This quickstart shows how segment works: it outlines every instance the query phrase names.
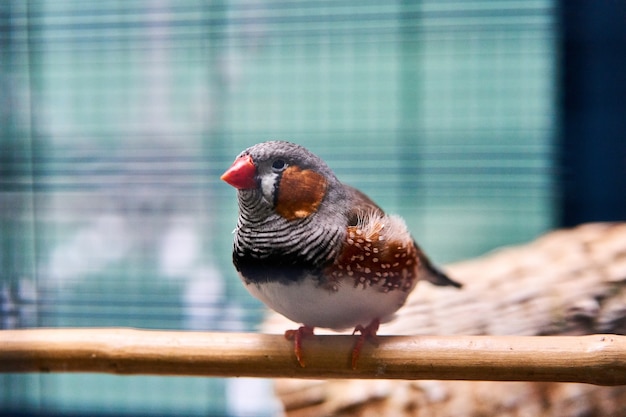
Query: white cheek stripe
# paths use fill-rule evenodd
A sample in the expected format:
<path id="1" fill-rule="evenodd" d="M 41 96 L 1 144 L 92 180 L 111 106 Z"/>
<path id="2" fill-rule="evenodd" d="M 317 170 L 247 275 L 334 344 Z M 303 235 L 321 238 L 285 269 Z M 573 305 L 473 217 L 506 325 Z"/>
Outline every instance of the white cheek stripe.
<path id="1" fill-rule="evenodd" d="M 273 172 L 272 173 L 261 176 L 261 190 L 264 198 L 268 203 L 273 204 L 274 198 L 275 186 L 278 174 Z"/>

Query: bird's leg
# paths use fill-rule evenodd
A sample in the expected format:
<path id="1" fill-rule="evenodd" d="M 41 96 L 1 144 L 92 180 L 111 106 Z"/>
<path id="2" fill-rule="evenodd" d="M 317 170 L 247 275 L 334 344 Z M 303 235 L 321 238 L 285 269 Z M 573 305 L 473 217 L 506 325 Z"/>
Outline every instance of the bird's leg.
<path id="1" fill-rule="evenodd" d="M 285 333 L 285 338 L 288 340 L 294 340 L 294 349 L 295 355 L 300 366 L 304 368 L 305 364 L 304 359 L 302 353 L 302 339 L 306 336 L 314 335 L 314 327 L 304 325 L 295 330 L 287 330 Z"/>
<path id="2" fill-rule="evenodd" d="M 352 353 L 352 368 L 354 371 L 357 367 L 357 364 L 360 354 L 362 348 L 366 340 L 367 339 L 371 339 L 376 345 L 376 334 L 380 324 L 380 319 L 373 319 L 367 326 L 357 325 L 353 331 L 353 335 L 360 331 L 360 334 L 357 340 Z"/>

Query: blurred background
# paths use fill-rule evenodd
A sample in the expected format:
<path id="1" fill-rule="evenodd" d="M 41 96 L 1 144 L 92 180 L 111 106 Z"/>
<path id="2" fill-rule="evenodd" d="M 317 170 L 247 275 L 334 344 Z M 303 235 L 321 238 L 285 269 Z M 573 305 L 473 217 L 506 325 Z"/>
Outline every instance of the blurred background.
<path id="1" fill-rule="evenodd" d="M 169 0 L 5 0 L 0 3 L 0 321 L 2 328 L 125 326 L 153 329 L 255 331 L 266 310 L 244 290 L 230 262 L 232 231 L 236 221 L 235 191 L 218 178 L 243 148 L 272 138 L 298 142 L 324 158 L 342 180 L 362 189 L 388 211 L 403 215 L 420 244 L 441 264 L 475 257 L 502 246 L 526 242 L 549 230 L 589 221 L 626 219 L 626 47 L 626 4 L 617 0 L 493 0 L 351 1 Z M 248 379 L 121 377 L 102 375 L 22 375 L 0 374 L 0 414 L 31 416 L 201 416 L 269 416 L 276 411 L 269 381 Z"/>

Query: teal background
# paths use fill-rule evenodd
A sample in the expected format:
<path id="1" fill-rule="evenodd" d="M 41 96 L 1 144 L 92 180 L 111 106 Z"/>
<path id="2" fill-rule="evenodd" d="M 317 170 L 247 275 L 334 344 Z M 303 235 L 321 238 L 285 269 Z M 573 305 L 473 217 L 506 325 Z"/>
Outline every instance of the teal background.
<path id="1" fill-rule="evenodd" d="M 265 139 L 287 139 L 304 145 L 325 159 L 341 179 L 362 189 L 388 211 L 403 215 L 417 240 L 439 264 L 478 256 L 500 246 L 526 242 L 555 226 L 555 139 L 557 132 L 557 28 L 554 1 L 434 1 L 161 1 L 9 0 L 0 4 L 0 317 L 2 328 L 124 326 L 160 329 L 239 331 L 256 329 L 266 310 L 241 285 L 229 260 L 236 210 L 235 192 L 218 178 L 242 149 Z M 271 415 L 274 409 L 269 381 L 204 378 L 119 377 L 103 375 L 4 375 L 0 375 L 0 411 L 10 413 L 93 415 Z"/>

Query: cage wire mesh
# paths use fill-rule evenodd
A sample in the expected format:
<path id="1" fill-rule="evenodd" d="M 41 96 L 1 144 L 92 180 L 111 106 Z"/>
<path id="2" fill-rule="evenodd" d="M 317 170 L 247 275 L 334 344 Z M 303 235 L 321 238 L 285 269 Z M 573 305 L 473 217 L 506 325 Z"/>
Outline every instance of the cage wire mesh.
<path id="1" fill-rule="evenodd" d="M 264 316 L 264 308 L 247 294 L 230 263 L 231 232 L 237 218 L 234 190 L 219 181 L 219 175 L 243 148 L 270 138 L 299 142 L 322 156 L 343 180 L 362 189 L 388 211 L 403 215 L 414 235 L 439 264 L 476 256 L 499 246 L 529 240 L 553 226 L 553 138 L 555 134 L 555 10 L 553 1 L 362 1 L 176 1 L 10 0 L 0 4 L 0 97 L 0 207 L 0 308 L 3 328 L 125 326 L 145 328 L 234 331 L 255 329 Z M 87 375 L 1 375 L 0 410 L 54 413 L 137 415 L 270 415 L 275 409 L 267 381 L 198 378 L 120 377 Z"/>

